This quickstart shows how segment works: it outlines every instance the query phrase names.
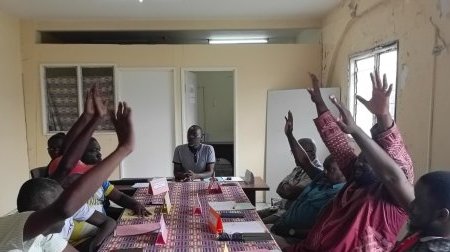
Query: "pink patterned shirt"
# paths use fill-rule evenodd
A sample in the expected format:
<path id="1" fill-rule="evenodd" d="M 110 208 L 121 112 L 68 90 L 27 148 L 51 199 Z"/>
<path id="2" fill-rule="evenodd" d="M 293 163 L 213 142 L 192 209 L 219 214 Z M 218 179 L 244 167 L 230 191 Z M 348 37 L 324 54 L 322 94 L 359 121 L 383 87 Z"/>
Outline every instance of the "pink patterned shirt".
<path id="1" fill-rule="evenodd" d="M 388 251 L 393 248 L 399 231 L 407 219 L 407 213 L 393 201 L 388 192 L 381 182 L 376 182 L 368 186 L 358 186 L 352 179 L 354 162 L 357 157 L 349 143 L 347 135 L 339 128 L 334 118 L 329 111 L 322 114 L 314 120 L 317 128 L 325 144 L 346 177 L 348 182 L 346 186 L 339 192 L 335 199 L 326 206 L 305 240 L 288 249 L 288 251 L 337 251 L 341 252 L 348 251 Z M 411 183 L 413 183 L 413 166 L 412 161 L 406 149 L 397 126 L 395 124 L 389 129 L 380 133 L 375 132 L 373 138 L 399 165 Z"/>

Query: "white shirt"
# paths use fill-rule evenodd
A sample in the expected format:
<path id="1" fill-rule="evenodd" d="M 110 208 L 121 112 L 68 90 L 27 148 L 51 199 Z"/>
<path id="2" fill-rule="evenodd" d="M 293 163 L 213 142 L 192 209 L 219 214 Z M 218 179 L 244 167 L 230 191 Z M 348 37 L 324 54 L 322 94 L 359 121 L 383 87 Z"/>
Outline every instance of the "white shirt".
<path id="1" fill-rule="evenodd" d="M 65 220 L 65 224 L 60 234 L 64 239 L 68 241 L 73 231 L 74 227 L 74 220 L 79 221 L 85 221 L 89 219 L 94 213 L 95 209 L 91 207 L 86 204 L 84 204 L 72 217 L 68 218 Z"/>
<path id="2" fill-rule="evenodd" d="M 67 245 L 67 241 L 62 238 L 59 234 L 53 234 L 45 236 L 39 235 L 32 239 L 23 242 L 23 232 L 24 226 L 26 222 L 29 217 L 33 212 L 23 212 L 21 213 L 13 214 L 8 216 L 0 217 L 0 251 L 12 251 L 16 252 L 21 251 L 44 252 L 54 252 L 63 251 Z"/>

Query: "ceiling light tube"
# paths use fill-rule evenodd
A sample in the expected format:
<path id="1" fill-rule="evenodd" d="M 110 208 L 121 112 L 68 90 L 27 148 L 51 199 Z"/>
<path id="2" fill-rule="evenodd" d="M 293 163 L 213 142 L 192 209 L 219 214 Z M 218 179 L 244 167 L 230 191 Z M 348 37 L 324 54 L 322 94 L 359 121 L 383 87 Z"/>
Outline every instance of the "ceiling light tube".
<path id="1" fill-rule="evenodd" d="M 209 44 L 259 44 L 268 43 L 268 39 L 209 39 Z"/>

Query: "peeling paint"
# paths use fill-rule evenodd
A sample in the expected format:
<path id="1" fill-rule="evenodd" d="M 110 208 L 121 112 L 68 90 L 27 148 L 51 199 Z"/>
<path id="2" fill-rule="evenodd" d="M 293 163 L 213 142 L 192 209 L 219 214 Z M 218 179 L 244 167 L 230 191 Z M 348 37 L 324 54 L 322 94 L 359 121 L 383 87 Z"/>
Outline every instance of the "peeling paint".
<path id="1" fill-rule="evenodd" d="M 358 16 L 356 15 L 358 6 L 359 5 L 355 2 L 357 1 L 352 0 L 348 5 L 348 7 L 350 10 L 351 11 L 350 14 L 352 18 Z"/>
<path id="2" fill-rule="evenodd" d="M 406 80 L 408 75 L 408 70 L 409 72 L 408 66 L 406 64 L 402 64 L 400 70 L 398 82 L 398 86 L 402 91 L 405 88 L 406 84 Z M 409 56 L 409 53 L 408 54 Z"/>
<path id="3" fill-rule="evenodd" d="M 441 52 L 447 49 L 447 44 L 443 37 L 441 36 L 439 27 L 433 22 L 433 21 L 431 16 L 429 20 L 430 22 L 434 28 L 435 32 L 435 41 L 434 46 L 432 52 L 433 55 L 437 56 L 441 54 Z"/>
<path id="4" fill-rule="evenodd" d="M 450 1 L 448 0 L 442 0 L 438 1 L 437 7 L 439 11 L 440 15 L 440 19 L 441 18 L 444 16 L 448 18 L 450 18 Z"/>

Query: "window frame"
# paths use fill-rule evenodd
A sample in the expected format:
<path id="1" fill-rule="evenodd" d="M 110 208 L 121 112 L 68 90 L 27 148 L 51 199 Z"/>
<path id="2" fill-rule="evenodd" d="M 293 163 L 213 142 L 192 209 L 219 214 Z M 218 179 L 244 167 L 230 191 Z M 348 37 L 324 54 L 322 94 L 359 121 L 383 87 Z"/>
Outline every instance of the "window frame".
<path id="1" fill-rule="evenodd" d="M 114 107 L 116 107 L 118 100 L 118 93 L 117 68 L 116 64 L 106 63 L 68 63 L 54 64 L 52 63 L 48 64 L 40 64 L 40 78 L 41 100 L 41 112 L 42 128 L 42 132 L 44 136 L 50 136 L 60 132 L 67 133 L 67 131 L 50 131 L 48 128 L 48 114 L 46 75 L 46 68 L 76 68 L 78 94 L 77 92 L 78 104 L 78 112 L 79 116 L 82 114 L 84 106 L 83 93 L 82 72 L 82 68 L 102 68 L 111 67 L 113 71 L 114 99 Z M 108 135 L 115 134 L 114 130 L 95 130 L 96 134 Z"/>
<path id="2" fill-rule="evenodd" d="M 375 69 L 380 70 L 380 56 L 381 54 L 397 50 L 396 78 L 395 80 L 394 95 L 395 93 L 394 112 L 392 116 L 395 122 L 397 113 L 397 104 L 398 84 L 399 76 L 398 72 L 399 66 L 399 40 L 391 42 L 376 46 L 376 47 L 353 54 L 349 56 L 348 73 L 348 95 L 347 104 L 350 111 L 356 122 L 357 110 L 358 102 L 356 98 L 357 92 L 357 85 L 354 84 L 357 82 L 357 73 L 354 65 L 356 61 L 374 57 L 374 63 Z M 373 126 L 376 122 L 376 118 L 373 114 Z"/>

